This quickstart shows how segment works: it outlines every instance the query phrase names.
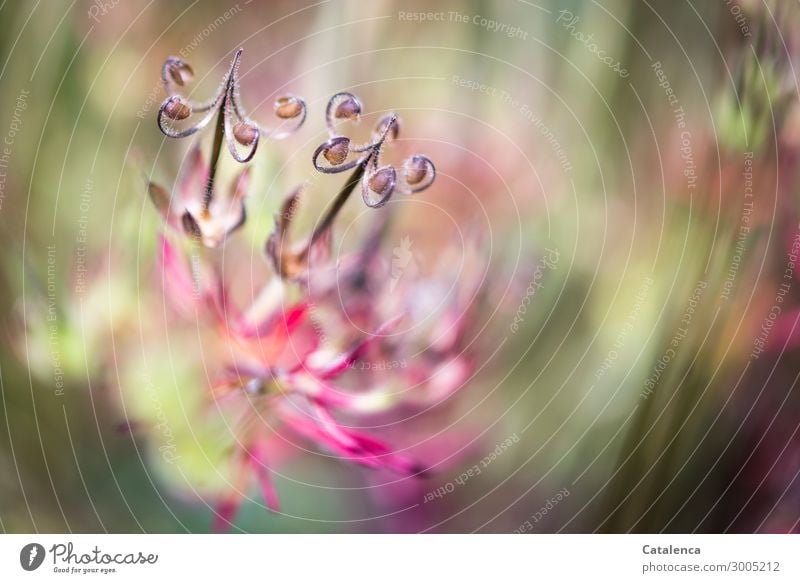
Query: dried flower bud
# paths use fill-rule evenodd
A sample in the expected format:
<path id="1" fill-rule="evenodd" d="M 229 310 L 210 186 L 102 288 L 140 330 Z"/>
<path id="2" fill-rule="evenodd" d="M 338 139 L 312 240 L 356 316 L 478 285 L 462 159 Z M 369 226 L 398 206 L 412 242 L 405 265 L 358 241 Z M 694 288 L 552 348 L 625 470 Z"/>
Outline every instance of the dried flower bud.
<path id="1" fill-rule="evenodd" d="M 158 185 L 152 182 L 148 182 L 148 192 L 152 201 L 165 218 L 168 218 L 171 201 L 171 197 L 169 191 Z"/>
<path id="2" fill-rule="evenodd" d="M 343 100 L 339 102 L 335 109 L 334 114 L 335 118 L 340 119 L 357 119 L 361 113 L 361 105 L 355 97 L 351 95 L 347 95 Z"/>
<path id="3" fill-rule="evenodd" d="M 415 155 L 406 160 L 404 166 L 406 182 L 410 185 L 415 185 L 421 182 L 427 176 L 429 169 L 429 165 L 428 160 L 423 156 L 419 155 Z"/>
<path id="4" fill-rule="evenodd" d="M 202 238 L 202 232 L 198 223 L 194 217 L 187 211 L 182 215 L 182 225 L 186 234 L 192 237 L 198 238 Z"/>
<path id="5" fill-rule="evenodd" d="M 392 192 L 397 175 L 394 168 L 390 166 L 385 166 L 376 170 L 367 180 L 367 184 L 372 192 L 378 195 L 382 198 L 388 195 Z"/>
<path id="6" fill-rule="evenodd" d="M 186 63 L 180 60 L 174 60 L 167 63 L 166 68 L 167 73 L 172 81 L 179 86 L 184 86 L 192 80 L 194 75 L 192 68 Z"/>
<path id="7" fill-rule="evenodd" d="M 192 109 L 189 104 L 184 102 L 180 96 L 174 96 L 169 99 L 164 108 L 164 115 L 173 120 L 182 120 L 187 118 L 192 114 Z"/>
<path id="8" fill-rule="evenodd" d="M 236 123 L 233 129 L 233 133 L 235 138 L 238 143 L 244 146 L 250 146 L 259 137 L 259 131 L 258 127 L 251 123 L 241 121 Z"/>
<path id="9" fill-rule="evenodd" d="M 303 107 L 302 103 L 296 96 L 284 96 L 277 99 L 274 105 L 275 114 L 282 119 L 291 119 L 296 117 L 302 113 Z"/>
<path id="10" fill-rule="evenodd" d="M 337 166 L 343 163 L 346 159 L 349 153 L 350 140 L 346 138 L 333 141 L 330 145 L 323 150 L 323 155 L 328 162 L 333 166 Z"/>

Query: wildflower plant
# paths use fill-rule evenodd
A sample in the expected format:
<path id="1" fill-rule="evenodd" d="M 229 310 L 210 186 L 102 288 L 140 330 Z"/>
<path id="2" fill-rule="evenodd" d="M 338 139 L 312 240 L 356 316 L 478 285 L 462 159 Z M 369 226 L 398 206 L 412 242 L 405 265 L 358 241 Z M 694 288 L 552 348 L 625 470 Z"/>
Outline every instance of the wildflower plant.
<path id="1" fill-rule="evenodd" d="M 274 103 L 274 113 L 281 121 L 277 128 L 271 130 L 263 127 L 249 117 L 241 104 L 238 71 L 243 50 L 239 48 L 214 98 L 202 103 L 196 103 L 181 95 L 178 90 L 193 79 L 193 69 L 179 57 L 168 57 L 162 69 L 162 80 L 169 95 L 160 107 L 157 116 L 158 127 L 166 136 L 179 139 L 189 137 L 208 126 L 216 116 L 213 144 L 208 164 L 204 161 L 197 150 L 192 154 L 190 166 L 181 183 L 177 212 L 173 211 L 172 198 L 166 190 L 151 183 L 150 193 L 156 205 L 171 225 L 181 227 L 190 236 L 200 239 L 208 247 L 218 246 L 228 234 L 242 226 L 245 220 L 244 200 L 249 182 L 249 169 L 242 170 L 227 200 L 216 200 L 215 185 L 223 141 L 231 155 L 237 162 L 246 163 L 254 157 L 262 136 L 283 139 L 303 125 L 306 115 L 306 105 L 302 99 L 293 95 L 282 96 Z M 201 116 L 199 121 L 189 122 L 196 115 Z M 182 129 L 176 126 L 180 123 L 185 125 Z M 240 146 L 247 149 L 241 153 Z"/>
<path id="2" fill-rule="evenodd" d="M 370 141 L 354 145 L 351 139 L 339 133 L 337 124 L 359 122 L 364 108 L 356 96 L 347 92 L 340 92 L 331 97 L 326 107 L 325 120 L 329 138 L 317 147 L 312 157 L 315 170 L 324 174 L 334 174 L 354 170 L 330 205 L 324 217 L 319 221 L 306 244 L 297 249 L 290 246 L 288 239 L 290 223 L 295 214 L 300 189 L 289 197 L 276 224 L 276 231 L 267 242 L 267 252 L 279 273 L 284 277 L 296 277 L 306 268 L 311 253 L 319 243 L 324 249 L 331 225 L 358 184 L 364 202 L 368 207 L 377 208 L 384 206 L 396 191 L 405 195 L 415 194 L 431 186 L 436 176 L 435 165 L 426 155 L 414 154 L 405 160 L 400 173 L 394 166 L 382 163 L 382 155 L 387 143 L 398 138 L 400 122 L 396 113 L 389 113 L 380 118 L 373 130 Z"/>
<path id="3" fill-rule="evenodd" d="M 362 198 L 367 206 L 377 208 L 386 204 L 396 190 L 403 194 L 412 194 L 428 188 L 435 179 L 435 168 L 430 159 L 423 155 L 417 154 L 410 157 L 404 162 L 400 174 L 394 166 L 381 164 L 381 157 L 386 141 L 397 139 L 399 132 L 399 121 L 396 114 L 390 113 L 381 118 L 372 132 L 372 140 L 360 145 L 354 145 L 349 137 L 338 134 L 336 125 L 338 121 L 358 122 L 361 115 L 362 106 L 357 97 L 347 92 L 335 94 L 329 101 L 326 110 L 326 124 L 330 138 L 316 149 L 313 158 L 315 169 L 323 173 L 338 173 L 357 168 L 363 175 L 360 179 Z"/>
<path id="4" fill-rule="evenodd" d="M 299 247 L 289 245 L 289 228 L 299 208 L 300 188 L 288 196 L 265 247 L 272 272 L 249 304 L 242 307 L 234 303 L 236 279 L 228 280 L 206 251 L 198 262 L 169 234 L 160 235 L 159 261 L 166 293 L 178 312 L 187 315 L 187 304 L 194 302 L 193 316 L 205 315 L 199 329 L 220 347 L 203 365 L 212 379 L 207 392 L 208 405 L 233 416 L 232 484 L 217 506 L 215 530 L 231 526 L 251 481 L 258 481 L 266 506 L 277 511 L 280 503 L 272 479 L 271 452 L 278 442 L 301 440 L 320 451 L 361 466 L 413 476 L 424 476 L 429 470 L 412 455 L 348 424 L 414 407 L 424 410 L 446 400 L 467 382 L 475 369 L 468 333 L 485 275 L 479 268 L 481 255 L 476 237 L 467 268 L 446 253 L 430 276 L 392 280 L 391 267 L 377 252 L 387 231 L 389 208 L 380 209 L 394 193 L 413 194 L 432 185 L 437 171 L 428 157 L 415 153 L 398 167 L 383 163 L 384 148 L 399 135 L 399 117 L 391 112 L 380 119 L 367 143 L 356 145 L 338 131 L 341 123 L 357 123 L 362 114 L 362 103 L 351 93 L 336 93 L 327 104 L 325 120 L 330 137 L 313 152 L 313 168 L 325 174 L 353 171 L 311 233 Z M 248 166 L 234 180 L 227 197 L 218 196 L 214 178 L 223 140 L 236 162 L 250 162 L 261 136 L 282 137 L 289 131 L 266 131 L 249 118 L 239 104 L 237 71 L 242 50 L 238 50 L 215 98 L 199 106 L 175 92 L 164 101 L 157 115 L 158 127 L 170 138 L 190 137 L 217 118 L 210 163 L 206 163 L 198 148 L 192 149 L 174 194 L 150 181 L 149 193 L 170 231 L 204 244 L 191 246 L 192 253 L 223 244 L 245 220 L 245 200 L 250 183 Z M 380 213 L 367 237 L 356 250 L 334 261 L 329 250 L 335 219 L 358 184 L 365 203 Z M 275 115 L 299 127 L 307 115 L 304 101 L 291 95 L 276 102 Z M 183 86 L 191 77 L 191 68 L 181 60 L 171 56 L 161 72 L 168 89 Z M 179 130 L 172 123 L 188 120 L 194 113 L 203 116 L 195 124 Z M 355 313 L 345 312 L 356 305 L 358 326 L 348 325 Z M 403 362 L 402 366 L 370 366 L 376 362 Z M 420 310 L 438 296 L 437 309 Z M 456 281 L 456 290 L 439 280 Z M 240 155 L 237 144 L 249 149 Z M 437 296 L 434 290 L 449 290 Z"/>

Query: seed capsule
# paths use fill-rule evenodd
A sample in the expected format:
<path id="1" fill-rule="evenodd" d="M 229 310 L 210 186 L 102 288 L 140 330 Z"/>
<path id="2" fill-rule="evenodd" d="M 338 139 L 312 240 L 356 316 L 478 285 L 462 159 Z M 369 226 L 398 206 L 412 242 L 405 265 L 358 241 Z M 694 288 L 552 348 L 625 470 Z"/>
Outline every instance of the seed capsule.
<path id="1" fill-rule="evenodd" d="M 396 173 L 393 167 L 387 166 L 379 169 L 370 176 L 368 180 L 368 185 L 371 190 L 383 198 L 390 193 L 394 186 L 396 178 Z"/>
<path id="2" fill-rule="evenodd" d="M 333 166 L 337 166 L 343 163 L 346 159 L 349 153 L 349 139 L 345 138 L 334 142 L 323 150 L 323 155 L 328 162 Z"/>
<path id="3" fill-rule="evenodd" d="M 167 72 L 172 81 L 177 85 L 184 86 L 192 80 L 194 75 L 192 68 L 187 63 L 177 60 L 179 61 L 171 61 L 167 66 Z"/>
<path id="4" fill-rule="evenodd" d="M 302 102 L 297 98 L 293 96 L 284 96 L 277 99 L 274 105 L 275 114 L 282 119 L 291 119 L 296 117 L 301 114 L 303 107 Z"/>
<path id="5" fill-rule="evenodd" d="M 188 118 L 192 112 L 191 106 L 183 101 L 179 96 L 173 96 L 168 101 L 164 109 L 164 114 L 169 118 L 175 120 L 182 120 Z"/>
<path id="6" fill-rule="evenodd" d="M 336 107 L 334 113 L 335 118 L 340 119 L 356 119 L 361 113 L 361 104 L 352 96 L 346 96 Z"/>
<path id="7" fill-rule="evenodd" d="M 378 139 L 386 133 L 386 135 L 389 139 L 393 140 L 397 138 L 399 133 L 399 121 L 395 114 L 390 114 L 385 116 L 379 121 L 374 130 L 375 139 Z"/>
<path id="8" fill-rule="evenodd" d="M 424 180 L 428 173 L 428 161 L 422 156 L 418 155 L 414 155 L 405 162 L 404 166 L 406 182 L 410 185 L 414 185 L 418 184 Z"/>
<path id="9" fill-rule="evenodd" d="M 244 146 L 250 146 L 258 138 L 259 132 L 258 128 L 253 124 L 241 121 L 234 125 L 233 131 L 234 137 L 238 143 Z"/>

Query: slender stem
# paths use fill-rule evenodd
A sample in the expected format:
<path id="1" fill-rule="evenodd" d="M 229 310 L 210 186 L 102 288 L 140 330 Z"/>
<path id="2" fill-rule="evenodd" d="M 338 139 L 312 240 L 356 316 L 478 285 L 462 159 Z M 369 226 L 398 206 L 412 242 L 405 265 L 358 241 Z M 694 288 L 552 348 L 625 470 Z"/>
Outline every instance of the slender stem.
<path id="1" fill-rule="evenodd" d="M 223 143 L 225 129 L 224 114 L 227 103 L 227 94 L 223 99 L 220 107 L 218 111 L 213 144 L 211 149 L 210 164 L 208 179 L 205 186 L 203 201 L 203 212 L 207 213 L 213 197 L 213 191 L 216 174 Z"/>
<path id="2" fill-rule="evenodd" d="M 326 214 L 313 231 L 306 246 L 301 253 L 301 257 L 305 257 L 309 252 L 314 243 L 326 233 L 361 179 L 367 166 L 370 162 L 371 156 L 362 163 L 357 166 L 346 182 L 342 187 L 330 206 Z"/>
<path id="3" fill-rule="evenodd" d="M 375 143 L 371 145 L 371 152 L 362 163 L 357 166 L 339 192 L 322 220 L 317 225 L 311 235 L 307 245 L 301 254 L 301 257 L 305 257 L 315 242 L 325 234 L 361 179 L 368 166 L 374 162 L 377 166 L 377 161 L 382 146 L 389 132 L 397 122 L 397 116 L 393 115 L 388 122 L 379 140 Z"/>

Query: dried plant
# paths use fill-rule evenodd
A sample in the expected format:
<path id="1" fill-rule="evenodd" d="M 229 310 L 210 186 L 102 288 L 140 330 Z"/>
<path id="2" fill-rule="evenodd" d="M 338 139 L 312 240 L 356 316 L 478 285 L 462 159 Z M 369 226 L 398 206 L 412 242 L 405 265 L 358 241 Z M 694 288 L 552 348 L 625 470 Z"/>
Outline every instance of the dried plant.
<path id="1" fill-rule="evenodd" d="M 276 221 L 276 230 L 267 242 L 267 253 L 271 258 L 276 269 L 282 277 L 293 278 L 301 276 L 306 268 L 312 251 L 326 245 L 330 227 L 357 185 L 361 185 L 361 194 L 366 205 L 372 208 L 379 208 L 386 204 L 395 192 L 407 195 L 417 193 L 431 186 L 436 178 L 435 165 L 426 155 L 414 154 L 403 162 L 400 173 L 394 166 L 382 164 L 381 157 L 387 143 L 398 138 L 400 124 L 398 116 L 394 113 L 383 115 L 373 130 L 371 142 L 353 146 L 351 139 L 337 132 L 337 123 L 358 123 L 364 109 L 356 95 L 346 92 L 340 92 L 331 97 L 326 108 L 325 119 L 329 139 L 317 147 L 313 155 L 313 163 L 316 170 L 322 173 L 331 174 L 354 170 L 334 199 L 306 242 L 298 248 L 291 247 L 288 239 L 291 220 L 295 214 L 301 190 L 297 190 L 289 197 Z"/>
<path id="2" fill-rule="evenodd" d="M 227 235 L 243 225 L 246 217 L 244 202 L 248 186 L 249 170 L 242 170 L 227 200 L 218 200 L 214 191 L 223 140 L 235 161 L 245 163 L 252 159 L 262 136 L 281 139 L 289 135 L 300 127 L 306 118 L 306 105 L 302 99 L 293 95 L 281 97 L 274 104 L 274 113 L 282 122 L 276 129 L 270 130 L 260 126 L 248 116 L 240 102 L 238 72 L 242 49 L 238 49 L 216 95 L 208 101 L 198 104 L 181 95 L 177 89 L 186 85 L 194 76 L 190 66 L 178 57 L 168 57 L 162 69 L 162 79 L 169 95 L 162 104 L 157 115 L 158 128 L 166 135 L 173 138 L 183 138 L 191 136 L 207 126 L 216 115 L 213 143 L 208 163 L 204 162 L 197 148 L 192 154 L 189 166 L 180 183 L 179 194 L 175 202 L 166 190 L 151 182 L 149 189 L 152 198 L 168 223 L 181 228 L 189 235 L 201 240 L 207 247 L 215 247 L 222 243 Z M 203 116 L 195 124 L 187 123 L 195 114 Z M 239 152 L 240 145 L 248 148 L 244 154 Z M 174 127 L 179 122 L 187 126 L 182 129 Z M 283 127 L 291 120 L 292 126 Z"/>

